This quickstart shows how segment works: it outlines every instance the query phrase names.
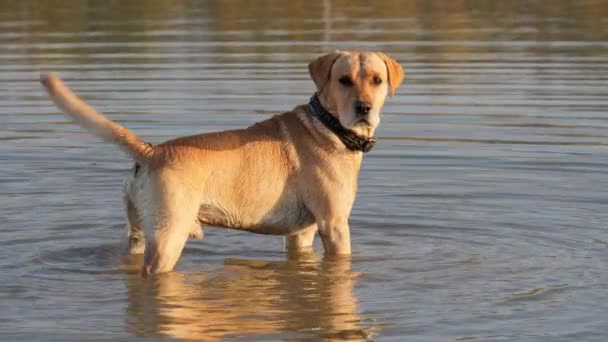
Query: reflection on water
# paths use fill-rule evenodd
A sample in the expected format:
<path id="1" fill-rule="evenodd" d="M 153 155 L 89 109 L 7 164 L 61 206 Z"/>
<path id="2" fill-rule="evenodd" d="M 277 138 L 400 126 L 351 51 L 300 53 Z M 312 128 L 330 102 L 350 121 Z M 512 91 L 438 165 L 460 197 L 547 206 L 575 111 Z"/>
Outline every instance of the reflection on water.
<path id="1" fill-rule="evenodd" d="M 605 0 L 504 1 L 452 0 L 199 1 L 173 0 L 95 1 L 90 0 L 0 1 L 0 305 L 0 335 L 6 340 L 112 340 L 137 336 L 178 338 L 287 340 L 360 339 L 438 341 L 468 340 L 565 341 L 606 341 L 608 262 L 607 199 L 608 142 L 608 6 Z M 383 50 L 403 64 L 406 70 L 405 84 L 385 106 L 377 147 L 364 159 L 357 200 L 350 219 L 354 252 L 352 264 L 286 260 L 281 239 L 209 228 L 203 241 L 189 242 L 176 272 L 144 283 L 129 269 L 138 267 L 137 262 L 123 265 L 120 252 L 124 223 L 121 199 L 122 176 L 133 164 L 112 146 L 99 142 L 60 115 L 38 85 L 39 70 L 55 70 L 88 101 L 147 140 L 158 142 L 177 136 L 243 127 L 307 101 L 313 89 L 305 66 L 316 55 L 336 48 Z"/>
<path id="2" fill-rule="evenodd" d="M 128 299 L 127 319 L 130 331 L 137 336 L 162 336 L 183 339 L 213 340 L 223 338 L 265 339 L 270 337 L 293 340 L 360 340 L 371 336 L 371 330 L 362 327 L 353 290 L 355 278 L 349 260 L 316 262 L 312 256 L 307 260 L 296 260 L 281 262 L 240 259 L 227 259 L 222 269 L 194 274 L 171 273 L 158 276 L 147 282 L 136 276 L 126 278 Z"/>

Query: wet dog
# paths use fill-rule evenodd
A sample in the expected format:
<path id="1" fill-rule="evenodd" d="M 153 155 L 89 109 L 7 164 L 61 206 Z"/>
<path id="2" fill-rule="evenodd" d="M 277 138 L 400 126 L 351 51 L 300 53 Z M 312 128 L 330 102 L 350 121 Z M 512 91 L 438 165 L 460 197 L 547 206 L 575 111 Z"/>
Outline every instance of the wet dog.
<path id="1" fill-rule="evenodd" d="M 179 259 L 188 237 L 203 238 L 202 226 L 208 225 L 249 231 L 256 233 L 286 236 L 288 251 L 297 253 L 311 249 L 315 232 L 319 232 L 326 255 L 350 255 L 351 247 L 348 220 L 356 195 L 357 181 L 363 154 L 375 145 L 374 133 L 380 122 L 380 111 L 389 92 L 392 96 L 404 77 L 403 68 L 393 59 L 381 53 L 337 51 L 317 58 L 309 64 L 309 73 L 317 88 L 309 103 L 244 129 L 182 137 L 156 145 L 148 143 L 118 124 L 108 119 L 81 100 L 55 75 L 41 75 L 41 81 L 54 101 L 71 119 L 97 136 L 118 146 L 135 160 L 135 166 L 125 182 L 124 199 L 127 214 L 128 250 L 131 254 L 145 253 L 141 276 L 171 271 Z"/>

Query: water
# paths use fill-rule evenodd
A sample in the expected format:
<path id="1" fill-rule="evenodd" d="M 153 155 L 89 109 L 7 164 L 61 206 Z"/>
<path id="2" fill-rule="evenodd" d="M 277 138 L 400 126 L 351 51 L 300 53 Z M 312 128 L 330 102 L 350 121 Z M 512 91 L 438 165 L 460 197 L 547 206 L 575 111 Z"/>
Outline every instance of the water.
<path id="1" fill-rule="evenodd" d="M 606 172 L 608 165 L 608 4 L 604 1 L 375 1 L 250 1 L 201 2 L 159 0 L 119 2 L 77 1 L 8 1 L 0 3 L 0 279 L 0 335 L 3 340 L 106 340 L 139 337 L 189 339 L 261 340 L 504 341 L 604 341 L 608 336 L 608 252 Z M 386 105 L 377 148 L 364 159 L 357 201 L 350 219 L 354 254 L 351 262 L 324 262 L 320 256 L 297 262 L 286 259 L 280 238 L 207 228 L 205 241 L 190 241 L 175 273 L 144 282 L 135 273 L 141 260 L 121 257 L 124 220 L 121 201 L 121 179 L 132 163 L 113 146 L 101 143 L 58 113 L 36 82 L 40 70 L 55 70 L 92 104 L 149 141 L 158 142 L 181 135 L 243 127 L 305 102 L 313 90 L 305 65 L 316 56 L 336 48 L 381 50 L 400 61 L 406 69 L 406 83 Z"/>

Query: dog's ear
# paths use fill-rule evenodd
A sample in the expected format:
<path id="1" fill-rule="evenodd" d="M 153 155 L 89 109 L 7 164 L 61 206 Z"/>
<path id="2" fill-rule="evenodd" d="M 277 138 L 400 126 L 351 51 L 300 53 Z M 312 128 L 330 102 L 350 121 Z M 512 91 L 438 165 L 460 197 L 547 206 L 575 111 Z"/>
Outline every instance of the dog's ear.
<path id="1" fill-rule="evenodd" d="M 310 76 L 315 84 L 318 92 L 321 92 L 329 80 L 331 75 L 331 69 L 333 65 L 338 58 L 344 54 L 340 51 L 336 51 L 331 53 L 321 56 L 312 61 L 308 66 Z"/>
<path id="2" fill-rule="evenodd" d="M 388 81 L 390 89 L 391 96 L 394 96 L 396 88 L 402 83 L 405 75 L 404 71 L 400 64 L 392 58 L 388 56 L 381 52 L 376 53 L 384 62 L 387 68 L 388 76 Z"/>

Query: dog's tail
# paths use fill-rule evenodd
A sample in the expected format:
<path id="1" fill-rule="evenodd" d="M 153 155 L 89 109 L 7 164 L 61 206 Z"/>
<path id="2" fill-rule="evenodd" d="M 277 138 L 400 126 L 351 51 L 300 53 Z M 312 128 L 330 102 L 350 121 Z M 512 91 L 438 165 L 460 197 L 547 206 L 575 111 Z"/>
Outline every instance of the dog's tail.
<path id="1" fill-rule="evenodd" d="M 82 100 L 75 94 L 62 82 L 60 78 L 53 74 L 41 74 L 41 82 L 45 87 L 55 103 L 64 113 L 81 126 L 97 136 L 108 142 L 115 143 L 124 151 L 137 161 L 144 163 L 154 155 L 155 149 L 153 145 L 145 142 L 137 136 L 124 127 L 110 120 L 97 111 Z"/>

